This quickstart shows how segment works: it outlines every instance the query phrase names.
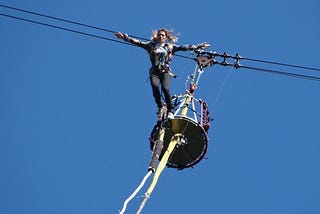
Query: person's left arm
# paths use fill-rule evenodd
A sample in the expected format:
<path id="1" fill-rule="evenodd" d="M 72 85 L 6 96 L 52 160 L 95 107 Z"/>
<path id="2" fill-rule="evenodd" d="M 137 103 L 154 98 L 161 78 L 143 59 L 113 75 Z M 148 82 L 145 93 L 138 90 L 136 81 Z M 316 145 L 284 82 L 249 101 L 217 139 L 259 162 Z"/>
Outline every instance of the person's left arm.
<path id="1" fill-rule="evenodd" d="M 197 45 L 183 45 L 177 46 L 179 45 L 173 45 L 173 52 L 182 51 L 186 51 L 190 50 L 193 51 L 199 49 L 205 49 L 211 46 L 209 45 L 211 44 L 204 42 L 202 43 L 201 43 Z"/>

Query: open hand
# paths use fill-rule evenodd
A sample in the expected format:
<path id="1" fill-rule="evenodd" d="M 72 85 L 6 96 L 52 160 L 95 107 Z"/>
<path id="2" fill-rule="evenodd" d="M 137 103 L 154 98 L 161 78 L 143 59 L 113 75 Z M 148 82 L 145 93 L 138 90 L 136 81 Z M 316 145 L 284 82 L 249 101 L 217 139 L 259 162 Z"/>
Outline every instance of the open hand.
<path id="1" fill-rule="evenodd" d="M 204 43 L 198 44 L 197 48 L 200 49 L 205 49 L 210 47 L 210 44 L 206 42 L 202 42 Z"/>
<path id="2" fill-rule="evenodd" d="M 114 35 L 118 38 L 120 39 L 124 39 L 124 34 L 120 32 L 116 32 Z"/>

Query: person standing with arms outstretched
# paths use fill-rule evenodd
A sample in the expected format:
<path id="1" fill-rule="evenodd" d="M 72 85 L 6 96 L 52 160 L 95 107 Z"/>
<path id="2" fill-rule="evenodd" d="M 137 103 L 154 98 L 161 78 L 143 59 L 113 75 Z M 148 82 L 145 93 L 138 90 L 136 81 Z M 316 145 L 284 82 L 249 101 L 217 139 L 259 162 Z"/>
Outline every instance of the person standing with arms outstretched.
<path id="1" fill-rule="evenodd" d="M 164 108 L 161 97 L 160 86 L 164 96 L 167 109 L 167 116 L 170 120 L 174 118 L 173 112 L 173 108 L 171 100 L 170 87 L 170 81 L 171 77 L 175 76 L 172 72 L 169 66 L 173 56 L 174 56 L 175 52 L 200 49 L 205 49 L 211 46 L 206 42 L 196 45 L 176 45 L 177 37 L 173 35 L 173 30 L 161 28 L 161 29 L 154 31 L 152 35 L 151 41 L 143 42 L 138 39 L 131 37 L 126 34 L 119 32 L 115 33 L 116 37 L 130 43 L 135 45 L 144 49 L 148 52 L 150 59 L 151 63 L 151 67 L 149 71 L 150 76 L 149 76 L 153 93 L 154 98 L 158 108 L 158 117 L 161 117 L 164 112 Z"/>

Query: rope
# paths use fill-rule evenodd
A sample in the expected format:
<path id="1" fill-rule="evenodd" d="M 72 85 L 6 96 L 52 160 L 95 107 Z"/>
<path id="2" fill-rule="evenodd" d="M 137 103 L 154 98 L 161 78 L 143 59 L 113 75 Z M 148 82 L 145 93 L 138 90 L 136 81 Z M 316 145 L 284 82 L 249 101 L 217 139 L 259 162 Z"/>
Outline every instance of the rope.
<path id="1" fill-rule="evenodd" d="M 131 201 L 144 185 L 149 176 L 152 174 L 152 170 L 150 170 L 145 176 L 142 181 L 136 189 L 125 201 L 123 205 L 123 207 L 121 211 L 118 213 L 123 214 L 125 212 L 127 205 L 129 202 L 130 201 Z"/>
<path id="2" fill-rule="evenodd" d="M 161 173 L 165 167 L 167 163 L 169 158 L 173 151 L 177 143 L 177 141 L 176 136 L 170 143 L 161 160 L 160 163 L 159 163 L 154 176 L 152 182 L 149 187 L 142 202 L 139 207 L 136 214 L 140 214 L 148 199 L 149 199 L 152 192 L 155 187 L 156 184 Z"/>

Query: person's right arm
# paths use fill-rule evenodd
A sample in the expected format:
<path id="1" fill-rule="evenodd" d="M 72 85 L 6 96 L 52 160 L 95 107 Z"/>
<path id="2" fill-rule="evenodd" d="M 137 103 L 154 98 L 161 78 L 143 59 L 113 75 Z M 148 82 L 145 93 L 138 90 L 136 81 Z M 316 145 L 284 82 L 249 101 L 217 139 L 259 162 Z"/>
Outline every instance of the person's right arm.
<path id="1" fill-rule="evenodd" d="M 147 49 L 148 43 L 143 42 L 138 39 L 128 36 L 128 34 L 125 34 L 120 32 L 116 32 L 115 35 L 116 37 L 125 41 L 131 44 L 141 47 L 145 49 Z"/>

